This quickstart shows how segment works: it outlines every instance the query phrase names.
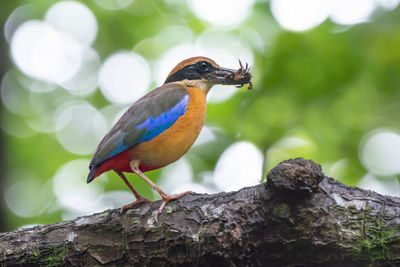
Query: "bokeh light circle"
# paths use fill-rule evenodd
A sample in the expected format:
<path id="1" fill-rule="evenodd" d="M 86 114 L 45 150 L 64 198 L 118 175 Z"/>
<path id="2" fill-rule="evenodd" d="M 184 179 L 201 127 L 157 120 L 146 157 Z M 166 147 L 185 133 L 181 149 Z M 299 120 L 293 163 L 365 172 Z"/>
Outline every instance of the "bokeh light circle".
<path id="1" fill-rule="evenodd" d="M 98 85 L 98 73 L 101 65 L 100 58 L 97 52 L 93 49 L 87 46 L 82 53 L 82 59 L 81 64 L 78 70 L 75 75 L 71 77 L 68 81 L 63 82 L 61 85 L 64 88 L 69 91 L 70 94 L 80 96 L 86 96 L 94 92 Z"/>
<path id="2" fill-rule="evenodd" d="M 233 35 L 218 31 L 213 31 L 204 31 L 197 39 L 195 43 L 196 47 L 199 47 L 199 51 L 205 51 L 207 52 L 206 56 L 212 58 L 218 64 L 223 67 L 232 68 L 238 68 L 239 66 L 238 60 L 240 59 L 243 63 L 248 63 L 251 67 L 254 63 L 254 58 L 253 53 L 249 46 L 244 41 L 239 39 Z"/>
<path id="3" fill-rule="evenodd" d="M 4 34 L 7 41 L 8 42 L 10 42 L 15 31 L 21 24 L 32 17 L 32 5 L 23 5 L 18 7 L 11 13 L 11 14 L 8 18 L 4 26 Z"/>
<path id="4" fill-rule="evenodd" d="M 56 127 L 53 121 L 54 114 L 59 110 L 60 106 L 64 105 L 69 98 L 64 96 L 63 91 L 59 90 L 55 92 L 42 93 L 32 92 L 30 94 L 30 104 L 36 116 L 31 116 L 25 119 L 27 123 L 31 128 L 37 132 L 46 133 L 53 133 Z"/>
<path id="5" fill-rule="evenodd" d="M 91 105 L 86 102 L 72 102 L 64 105 L 56 112 L 54 120 L 57 139 L 66 150 L 74 154 L 85 155 L 93 153 L 107 130 L 107 124 L 104 118 L 99 111 L 98 111 Z"/>
<path id="6" fill-rule="evenodd" d="M 15 182 L 5 189 L 4 196 L 5 201 L 9 209 L 17 216 L 27 218 L 37 216 L 39 215 L 48 209 L 51 203 L 52 196 L 50 184 L 41 184 L 38 178 L 33 176 L 29 170 L 17 170 L 9 174 L 8 180 Z"/>
<path id="7" fill-rule="evenodd" d="M 50 92 L 57 88 L 57 85 L 53 83 L 45 82 L 47 81 L 40 80 L 21 74 L 22 75 L 17 75 L 17 78 L 20 84 L 27 90 L 38 93 L 45 93 Z"/>
<path id="8" fill-rule="evenodd" d="M 78 70 L 80 66 L 82 58 L 83 46 L 70 36 L 60 32 L 43 22 L 35 20 L 30 20 L 21 25 L 16 31 L 13 36 L 10 47 L 12 57 L 17 66 L 26 74 L 35 78 L 54 83 L 61 83 L 70 79 Z"/>
<path id="9" fill-rule="evenodd" d="M 87 185 L 85 177 L 86 178 L 89 171 L 88 167 L 90 161 L 82 159 L 77 159 L 66 163 L 59 168 L 53 178 L 53 191 L 61 207 L 71 212 L 81 215 L 92 212 L 99 211 L 98 204 L 98 200 L 104 191 L 104 184 L 98 182 Z"/>
<path id="10" fill-rule="evenodd" d="M 193 145 L 193 147 L 205 144 L 216 140 L 216 137 L 210 127 L 206 126 L 204 126 L 201 131 L 198 137 Z M 219 129 L 215 127 L 214 129 Z"/>
<path id="11" fill-rule="evenodd" d="M 382 129 L 378 129 L 367 134 L 363 139 L 361 145 L 360 155 L 360 159 L 365 168 L 375 175 L 387 176 L 400 174 L 400 137 L 399 133 L 389 130 Z"/>
<path id="12" fill-rule="evenodd" d="M 344 25 L 351 25 L 367 21 L 379 5 L 387 9 L 391 9 L 398 5 L 399 0 L 384 0 L 380 1 L 372 0 L 318 0 L 271 0 L 271 10 L 273 15 L 283 28 L 294 31 L 305 31 L 317 26 L 330 17 L 333 22 Z"/>
<path id="13" fill-rule="evenodd" d="M 110 56 L 103 64 L 100 70 L 99 77 L 99 82 L 100 88 L 105 97 L 110 101 L 117 104 L 128 104 L 132 103 L 144 95 L 149 86 L 151 81 L 149 65 L 145 59 L 136 53 L 130 52 L 119 52 Z"/>
<path id="14" fill-rule="evenodd" d="M 384 8 L 388 10 L 391 10 L 397 7 L 400 1 L 400 0 L 378 0 L 379 4 Z"/>
<path id="15" fill-rule="evenodd" d="M 62 1 L 64 2 L 59 2 L 50 7 L 46 13 L 45 17 L 45 21 L 56 29 L 65 33 L 67 33 L 74 37 L 76 40 L 83 44 L 89 45 L 92 44 L 96 37 L 98 28 L 96 19 L 92 11 L 83 4 L 79 2 L 75 1 Z"/>
<path id="16" fill-rule="evenodd" d="M 192 0 L 189 2 L 189 6 L 194 13 L 200 18 L 205 20 L 212 24 L 221 25 L 233 25 L 238 24 L 242 22 L 250 15 L 252 7 L 254 0 L 217 0 L 219 1 L 211 0 Z"/>
<path id="17" fill-rule="evenodd" d="M 374 0 L 335 0 L 332 9 L 330 17 L 335 23 L 339 24 L 350 25 L 363 22 L 367 20 L 374 11 L 378 2 Z"/>
<path id="18" fill-rule="evenodd" d="M 246 141 L 242 141 L 233 144 L 224 151 L 217 162 L 214 173 L 215 184 L 223 191 L 233 191 L 238 190 L 246 186 L 250 186 L 258 184 L 261 182 L 262 176 L 263 156 L 260 150 L 252 143 Z"/>
<path id="19" fill-rule="evenodd" d="M 328 18 L 331 10 L 331 1 L 323 0 L 271 0 L 270 6 L 273 15 L 282 27 L 289 30 L 296 31 L 303 31 L 308 30 L 318 25 Z"/>
<path id="20" fill-rule="evenodd" d="M 4 105 L 9 111 L 19 115 L 30 115 L 32 112 L 29 101 L 29 92 L 23 88 L 16 76 L 18 75 L 12 71 L 8 71 L 3 77 L 1 84 L 1 99 Z"/>

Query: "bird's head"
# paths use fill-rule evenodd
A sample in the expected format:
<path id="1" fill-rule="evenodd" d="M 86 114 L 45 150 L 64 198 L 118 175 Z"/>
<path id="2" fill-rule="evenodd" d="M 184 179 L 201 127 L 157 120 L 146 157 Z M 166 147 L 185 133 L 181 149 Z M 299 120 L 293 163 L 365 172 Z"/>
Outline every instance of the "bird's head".
<path id="1" fill-rule="evenodd" d="M 250 84 L 248 89 L 251 89 L 251 75 L 249 71 L 250 69 L 247 65 L 243 67 L 239 60 L 240 68 L 237 70 L 225 68 L 221 67 L 212 60 L 205 57 L 193 57 L 182 61 L 170 72 L 165 82 L 165 83 L 176 82 L 183 82 L 188 86 L 195 86 L 207 91 L 214 85 L 218 84 L 243 86 L 245 84 Z"/>

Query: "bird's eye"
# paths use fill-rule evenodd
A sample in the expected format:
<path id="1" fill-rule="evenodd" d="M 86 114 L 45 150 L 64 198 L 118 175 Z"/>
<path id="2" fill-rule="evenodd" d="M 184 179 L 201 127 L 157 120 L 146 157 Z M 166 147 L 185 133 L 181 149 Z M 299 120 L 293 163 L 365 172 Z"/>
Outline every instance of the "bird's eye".
<path id="1" fill-rule="evenodd" d="M 198 68 L 200 72 L 204 72 L 208 71 L 209 65 L 207 62 L 202 61 L 197 64 L 198 66 Z"/>

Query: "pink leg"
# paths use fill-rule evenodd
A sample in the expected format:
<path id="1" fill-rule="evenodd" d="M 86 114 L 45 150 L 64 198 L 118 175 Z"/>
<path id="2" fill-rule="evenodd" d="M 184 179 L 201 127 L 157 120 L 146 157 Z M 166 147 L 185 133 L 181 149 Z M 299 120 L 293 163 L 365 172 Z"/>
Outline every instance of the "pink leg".
<path id="1" fill-rule="evenodd" d="M 190 193 L 192 193 L 192 191 L 188 191 L 181 193 L 168 195 L 164 192 L 151 181 L 144 173 L 139 170 L 138 165 L 139 167 L 139 162 L 134 160 L 130 162 L 130 166 L 133 172 L 137 174 L 155 190 L 161 195 L 162 199 L 162 203 L 159 209 L 157 214 L 161 214 L 163 210 L 167 203 L 171 200 L 177 199 L 186 195 Z"/>
<path id="2" fill-rule="evenodd" d="M 133 202 L 122 207 L 121 208 L 121 213 L 122 213 L 131 208 L 137 204 L 145 202 L 148 203 L 150 203 L 153 202 L 149 199 L 145 198 L 138 193 L 129 182 L 125 176 L 122 172 L 117 172 L 116 170 L 116 172 L 122 179 L 125 183 L 130 189 L 134 195 L 136 199 L 137 200 Z"/>

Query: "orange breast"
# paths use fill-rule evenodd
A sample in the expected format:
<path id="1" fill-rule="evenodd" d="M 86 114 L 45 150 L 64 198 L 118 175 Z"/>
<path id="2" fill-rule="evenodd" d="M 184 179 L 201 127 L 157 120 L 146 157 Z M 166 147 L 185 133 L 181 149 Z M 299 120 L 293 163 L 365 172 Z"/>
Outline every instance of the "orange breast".
<path id="1" fill-rule="evenodd" d="M 204 124 L 206 112 L 206 95 L 204 91 L 196 87 L 185 87 L 189 95 L 189 99 L 188 106 L 184 115 L 179 118 L 170 128 L 151 140 L 140 144 L 127 151 L 127 154 L 133 159 L 139 160 L 142 166 L 161 167 L 174 162 L 184 155 L 196 140 Z"/>

